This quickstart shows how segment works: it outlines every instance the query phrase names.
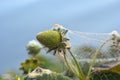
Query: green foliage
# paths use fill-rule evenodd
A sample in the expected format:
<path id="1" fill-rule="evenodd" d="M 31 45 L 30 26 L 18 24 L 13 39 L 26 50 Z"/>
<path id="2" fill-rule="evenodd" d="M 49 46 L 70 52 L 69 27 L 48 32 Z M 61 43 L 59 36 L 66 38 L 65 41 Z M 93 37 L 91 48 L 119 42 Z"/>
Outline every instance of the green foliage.
<path id="1" fill-rule="evenodd" d="M 34 79 L 36 80 L 73 80 L 68 77 L 61 74 L 53 73 L 51 74 L 44 74 L 43 76 L 39 76 Z M 28 80 L 32 80 L 29 78 L 25 79 Z"/>
<path id="2" fill-rule="evenodd" d="M 120 64 L 116 66 L 114 66 L 108 70 L 108 71 L 104 73 L 104 71 L 102 72 L 96 72 L 93 70 L 93 66 L 95 66 L 96 59 L 101 58 L 106 58 L 106 55 L 103 55 L 103 51 L 102 53 L 101 50 L 103 47 L 108 41 L 108 40 L 106 41 L 97 49 L 91 46 L 82 46 L 78 48 L 75 52 L 81 58 L 89 58 L 93 60 L 89 63 L 82 63 L 78 62 L 77 57 L 72 53 L 71 48 L 68 44 L 67 42 L 69 42 L 69 39 L 65 37 L 65 36 L 68 31 L 68 30 L 58 27 L 58 29 L 50 30 L 39 33 L 36 37 L 37 39 L 43 46 L 48 48 L 49 49 L 48 52 L 53 51 L 55 55 L 57 51 L 59 53 L 63 52 L 64 59 L 66 63 L 67 67 L 69 70 L 62 74 L 56 73 L 57 72 L 61 72 L 65 69 L 63 69 L 64 66 L 60 64 L 61 63 L 56 61 L 58 60 L 51 61 L 53 60 L 48 59 L 45 57 L 41 55 L 39 55 L 41 49 L 42 49 L 39 45 L 35 40 L 29 42 L 27 46 L 27 50 L 29 55 L 31 55 L 31 58 L 27 59 L 23 62 L 21 64 L 20 70 L 22 70 L 24 74 L 29 74 L 35 71 L 34 69 L 38 67 L 43 67 L 40 69 L 45 68 L 49 71 L 49 68 L 51 73 L 47 74 L 45 74 L 39 75 L 39 72 L 38 75 L 33 74 L 31 75 L 33 76 L 35 75 L 34 79 L 29 78 L 30 76 L 26 78 L 23 77 L 25 76 L 21 76 L 19 77 L 15 75 L 15 80 L 73 80 L 71 79 L 77 80 L 75 79 L 84 80 L 120 80 Z M 117 56 L 112 54 L 119 52 L 115 49 L 111 49 L 107 52 L 110 53 L 112 57 L 113 56 L 115 57 Z M 69 54 L 70 53 L 71 58 L 70 59 L 66 53 L 66 50 Z M 36 69 L 36 71 L 36 72 L 40 70 Z M 2 78 L 0 78 L 0 80 L 2 80 Z M 60 26 L 59 24 L 58 26 Z M 42 72 L 41 70 L 40 72 Z"/>
<path id="3" fill-rule="evenodd" d="M 24 76 L 17 76 L 16 75 L 15 80 L 25 80 Z"/>
<path id="4" fill-rule="evenodd" d="M 57 60 L 52 61 L 52 60 L 49 59 L 44 56 L 40 55 L 37 55 L 33 57 L 29 59 L 28 59 L 24 62 L 21 63 L 20 71 L 21 69 L 25 75 L 26 74 L 27 74 L 32 71 L 37 67 L 39 66 L 43 68 L 49 69 L 56 72 L 62 72 L 63 70 L 64 65 L 63 65 Z"/>
<path id="5" fill-rule="evenodd" d="M 110 71 L 116 73 L 120 74 L 120 64 L 110 69 Z"/>
<path id="6" fill-rule="evenodd" d="M 51 30 L 47 30 L 49 31 L 46 31 L 39 33 L 36 37 L 38 41 L 46 47 L 50 48 L 50 49 L 55 47 L 59 45 L 61 41 L 61 36 L 59 32 Z"/>
<path id="7" fill-rule="evenodd" d="M 60 64 L 60 63 L 55 60 L 56 61 L 53 61 L 44 56 L 40 54 L 37 53 L 40 53 L 41 48 L 39 44 L 39 43 L 34 40 L 30 41 L 29 40 L 29 44 L 28 42 L 26 49 L 27 47 L 28 54 L 31 55 L 31 58 L 27 59 L 23 62 L 21 62 L 20 70 L 22 70 L 24 74 L 27 74 L 32 71 L 37 67 L 39 66 L 40 67 L 44 68 L 48 68 L 52 70 L 58 72 L 62 72 L 60 71 L 64 69 L 60 68 L 63 66 L 61 65 Z M 55 32 L 56 34 L 56 31 Z"/>
<path id="8" fill-rule="evenodd" d="M 98 67 L 95 67 L 94 70 L 96 72 L 106 73 L 107 72 L 113 72 L 119 74 L 120 74 L 120 62 L 110 62 L 112 63 L 107 63 L 102 65 Z"/>
<path id="9" fill-rule="evenodd" d="M 0 80 L 3 80 L 1 76 L 0 75 Z"/>
<path id="10" fill-rule="evenodd" d="M 47 69 L 49 69 L 56 72 L 61 72 L 65 70 L 63 68 L 66 66 L 61 63 L 61 62 L 54 58 L 51 60 L 51 58 L 48 58 L 42 55 L 38 55 L 34 57 L 37 58 L 41 63 L 40 67 Z"/>
<path id="11" fill-rule="evenodd" d="M 22 70 L 24 74 L 26 74 L 30 72 L 36 68 L 37 67 L 41 65 L 42 64 L 38 59 L 34 58 L 29 58 L 31 59 L 26 59 L 24 63 L 23 61 L 21 64 L 20 70 Z"/>
<path id="12" fill-rule="evenodd" d="M 91 76 L 91 80 L 120 80 L 120 75 L 115 73 L 110 72 L 108 73 L 96 73 Z"/>

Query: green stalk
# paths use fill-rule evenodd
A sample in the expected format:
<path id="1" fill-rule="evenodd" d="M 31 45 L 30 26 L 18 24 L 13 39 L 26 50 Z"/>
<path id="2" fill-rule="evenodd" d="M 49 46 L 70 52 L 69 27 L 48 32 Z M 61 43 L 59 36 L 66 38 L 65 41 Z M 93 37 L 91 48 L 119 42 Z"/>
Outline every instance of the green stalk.
<path id="1" fill-rule="evenodd" d="M 85 75 L 83 73 L 82 69 L 80 65 L 76 59 L 74 55 L 69 48 L 68 50 L 72 57 L 74 61 L 77 66 L 77 68 L 79 71 L 79 77 L 81 77 L 81 80 L 84 80 L 85 79 Z"/>
<path id="2" fill-rule="evenodd" d="M 29 68 L 28 71 L 29 74 L 32 70 L 32 68 Z"/>
<path id="3" fill-rule="evenodd" d="M 88 78 L 90 78 L 92 67 L 94 66 L 97 56 L 102 48 L 109 40 L 105 41 L 99 48 L 100 49 L 96 49 L 98 50 L 96 51 L 92 61 L 87 75 L 86 80 L 91 80 Z"/>
<path id="4" fill-rule="evenodd" d="M 67 66 L 69 70 L 70 69 L 77 77 L 79 77 L 78 73 L 76 71 L 72 66 L 73 65 L 69 65 L 71 64 L 67 59 L 66 54 L 64 54 L 64 58 Z"/>

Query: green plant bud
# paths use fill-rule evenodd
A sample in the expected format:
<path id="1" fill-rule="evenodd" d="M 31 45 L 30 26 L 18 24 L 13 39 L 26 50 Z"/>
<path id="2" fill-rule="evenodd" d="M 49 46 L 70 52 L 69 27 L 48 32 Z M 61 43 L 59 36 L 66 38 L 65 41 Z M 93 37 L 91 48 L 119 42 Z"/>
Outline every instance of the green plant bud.
<path id="1" fill-rule="evenodd" d="M 40 52 L 41 48 L 38 42 L 34 40 L 30 40 L 32 41 L 29 41 L 26 48 L 27 48 L 28 54 L 35 56 L 36 55 Z"/>
<path id="2" fill-rule="evenodd" d="M 48 47 L 50 49 L 55 47 L 59 45 L 61 41 L 61 36 L 59 32 L 51 30 L 47 30 L 49 31 L 46 31 L 39 33 L 36 37 L 39 42 L 46 47 Z"/>

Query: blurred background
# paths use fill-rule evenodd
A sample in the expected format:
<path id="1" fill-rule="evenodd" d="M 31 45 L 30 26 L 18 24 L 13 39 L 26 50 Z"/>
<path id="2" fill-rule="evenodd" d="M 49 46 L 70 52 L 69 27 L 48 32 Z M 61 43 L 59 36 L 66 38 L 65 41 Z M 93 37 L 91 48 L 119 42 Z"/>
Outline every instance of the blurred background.
<path id="1" fill-rule="evenodd" d="M 118 0 L 0 0 L 0 55 L 0 74 L 2 74 L 9 70 L 18 70 L 21 61 L 24 61 L 28 56 L 27 52 L 26 51 L 26 45 L 30 40 L 35 39 L 37 33 L 51 28 L 55 23 L 58 23 L 69 29 L 84 32 L 89 32 L 104 33 L 108 33 L 114 30 L 120 31 L 119 26 L 120 28 L 120 1 Z"/>

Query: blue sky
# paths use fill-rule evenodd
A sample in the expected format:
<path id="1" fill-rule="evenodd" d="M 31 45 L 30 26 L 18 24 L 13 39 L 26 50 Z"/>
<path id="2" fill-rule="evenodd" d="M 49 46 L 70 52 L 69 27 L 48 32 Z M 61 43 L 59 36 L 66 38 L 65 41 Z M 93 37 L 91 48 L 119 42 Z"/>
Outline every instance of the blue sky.
<path id="1" fill-rule="evenodd" d="M 120 1 L 118 0 L 48 0 L 0 0 L 0 40 L 0 55 L 1 53 L 0 60 L 0 69 L 1 67 L 0 73 L 3 73 L 11 69 L 18 69 L 19 67 L 20 62 L 25 60 L 28 56 L 25 47 L 29 40 L 35 39 L 36 34 L 41 31 L 48 29 L 49 29 L 56 23 L 62 24 L 64 26 L 70 29 L 85 32 L 103 32 L 108 33 L 114 30 L 120 31 L 119 26 L 120 28 Z"/>

